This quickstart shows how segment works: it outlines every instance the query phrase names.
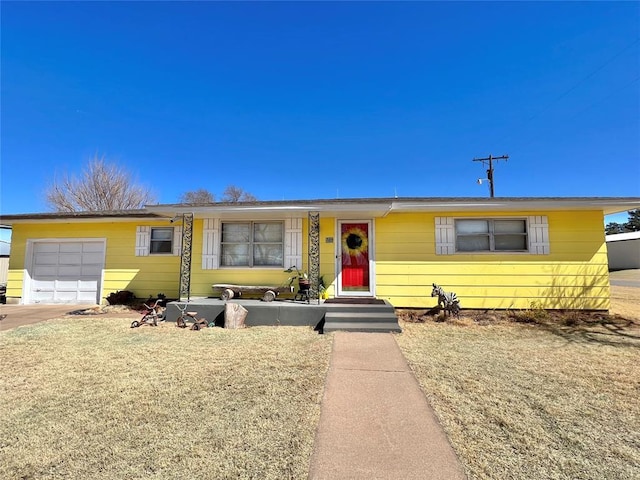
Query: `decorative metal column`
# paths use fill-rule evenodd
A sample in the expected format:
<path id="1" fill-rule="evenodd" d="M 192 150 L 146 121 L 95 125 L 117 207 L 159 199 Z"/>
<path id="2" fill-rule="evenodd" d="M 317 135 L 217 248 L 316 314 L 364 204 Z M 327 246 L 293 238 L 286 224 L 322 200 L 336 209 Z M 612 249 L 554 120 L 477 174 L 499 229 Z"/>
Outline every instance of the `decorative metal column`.
<path id="1" fill-rule="evenodd" d="M 190 298 L 190 285 L 191 267 L 192 249 L 193 223 L 194 217 L 193 213 L 185 213 L 183 215 L 181 255 L 180 274 L 179 296 L 182 301 L 185 297 L 188 302 Z"/>
<path id="2" fill-rule="evenodd" d="M 319 299 L 320 256 L 320 224 L 319 220 L 320 216 L 319 212 L 308 212 L 308 219 L 309 238 L 308 245 L 308 264 L 309 278 L 311 282 L 310 287 L 310 298 Z"/>

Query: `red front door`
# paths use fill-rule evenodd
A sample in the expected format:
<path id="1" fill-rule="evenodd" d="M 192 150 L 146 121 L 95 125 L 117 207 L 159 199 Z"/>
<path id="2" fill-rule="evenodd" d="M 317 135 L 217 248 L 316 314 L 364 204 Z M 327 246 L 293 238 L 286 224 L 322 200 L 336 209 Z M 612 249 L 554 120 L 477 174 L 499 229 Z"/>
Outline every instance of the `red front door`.
<path id="1" fill-rule="evenodd" d="M 347 295 L 371 295 L 370 272 L 370 224 L 367 222 L 345 222 L 340 224 L 341 268 L 340 294 Z"/>

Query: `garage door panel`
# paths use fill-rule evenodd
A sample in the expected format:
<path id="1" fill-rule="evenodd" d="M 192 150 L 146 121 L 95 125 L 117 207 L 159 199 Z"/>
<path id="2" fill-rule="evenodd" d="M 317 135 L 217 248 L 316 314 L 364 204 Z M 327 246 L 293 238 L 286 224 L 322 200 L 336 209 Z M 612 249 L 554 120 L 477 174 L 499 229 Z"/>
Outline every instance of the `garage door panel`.
<path id="1" fill-rule="evenodd" d="M 77 284 L 77 287 L 79 291 L 91 291 L 95 292 L 97 289 L 98 285 L 98 281 L 93 279 L 88 279 L 90 280 L 79 280 Z"/>
<path id="2" fill-rule="evenodd" d="M 28 303 L 94 303 L 98 302 L 105 253 L 105 243 L 97 241 L 33 242 L 32 272 Z"/>
<path id="3" fill-rule="evenodd" d="M 80 291 L 79 293 L 78 291 L 76 303 L 96 303 L 96 297 L 95 292 L 84 292 Z"/>
<path id="4" fill-rule="evenodd" d="M 34 245 L 34 253 L 38 254 L 41 253 L 58 253 L 60 244 L 56 243 L 42 242 L 43 243 L 38 243 Z"/>
<path id="5" fill-rule="evenodd" d="M 78 287 L 78 281 L 76 280 L 62 280 L 58 279 L 55 283 L 55 290 L 58 291 L 73 291 L 73 292 L 77 291 Z"/>
<path id="6" fill-rule="evenodd" d="M 60 265 L 58 268 L 58 277 L 72 277 L 76 278 L 80 276 L 82 272 L 82 267 L 79 265 Z"/>
<path id="7" fill-rule="evenodd" d="M 54 303 L 79 303 L 77 292 L 56 291 L 54 297 Z"/>
<path id="8" fill-rule="evenodd" d="M 62 242 L 64 243 L 60 243 L 60 250 L 59 248 L 60 253 L 81 253 L 83 250 L 83 244 L 79 242 L 78 243 L 74 242 Z"/>
<path id="9" fill-rule="evenodd" d="M 62 253 L 58 257 L 60 265 L 80 265 L 82 262 L 82 254 Z"/>
<path id="10" fill-rule="evenodd" d="M 44 290 L 48 290 L 53 291 L 55 288 L 55 284 L 56 280 L 54 276 L 50 278 L 42 278 L 32 281 L 32 288 L 37 291 Z"/>
<path id="11" fill-rule="evenodd" d="M 95 253 L 91 252 L 89 253 L 83 253 L 81 259 L 81 263 L 84 264 L 92 264 L 101 265 L 102 263 L 103 255 L 99 253 Z"/>
<path id="12" fill-rule="evenodd" d="M 32 292 L 31 297 L 31 303 L 54 303 L 54 294 L 53 290 L 49 291 L 40 291 Z"/>
<path id="13" fill-rule="evenodd" d="M 104 246 L 102 243 L 94 242 L 83 243 L 82 253 L 98 253 L 101 260 L 104 252 Z"/>
<path id="14" fill-rule="evenodd" d="M 87 277 L 89 276 L 93 277 L 100 278 L 100 277 L 102 273 L 102 267 L 98 265 L 82 265 L 80 268 L 80 276 L 83 277 Z"/>
<path id="15" fill-rule="evenodd" d="M 36 255 L 34 265 L 58 265 L 58 253 L 40 253 Z"/>
<path id="16" fill-rule="evenodd" d="M 34 278 L 55 277 L 58 271 L 58 267 L 54 265 L 51 266 L 47 265 L 40 265 L 35 267 L 33 274 Z"/>

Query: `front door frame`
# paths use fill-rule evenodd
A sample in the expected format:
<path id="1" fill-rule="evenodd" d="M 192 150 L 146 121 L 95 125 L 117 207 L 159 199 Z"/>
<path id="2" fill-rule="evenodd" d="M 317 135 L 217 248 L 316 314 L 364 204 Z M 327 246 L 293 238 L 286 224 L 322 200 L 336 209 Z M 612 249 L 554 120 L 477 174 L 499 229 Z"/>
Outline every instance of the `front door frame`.
<path id="1" fill-rule="evenodd" d="M 374 221 L 370 217 L 369 219 L 336 219 L 335 233 L 336 279 L 336 297 L 375 297 L 375 242 Z M 369 291 L 344 291 L 342 287 L 342 236 L 341 232 L 343 224 L 349 224 L 352 223 L 366 223 L 368 226 L 368 249 L 369 271 Z"/>

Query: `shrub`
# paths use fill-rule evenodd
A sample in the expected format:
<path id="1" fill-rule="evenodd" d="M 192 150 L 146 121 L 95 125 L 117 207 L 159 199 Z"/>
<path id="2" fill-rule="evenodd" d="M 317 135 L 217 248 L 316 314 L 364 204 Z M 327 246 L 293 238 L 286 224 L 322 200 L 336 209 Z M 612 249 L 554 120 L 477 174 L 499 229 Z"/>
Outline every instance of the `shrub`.
<path id="1" fill-rule="evenodd" d="M 122 291 L 118 291 L 110 293 L 106 298 L 106 299 L 110 305 L 128 305 L 132 303 L 135 299 L 135 295 L 130 291 L 124 290 Z"/>
<path id="2" fill-rule="evenodd" d="M 534 301 L 530 303 L 530 308 L 526 310 L 512 311 L 509 314 L 509 316 L 513 321 L 521 323 L 541 323 L 549 319 L 549 312 L 543 308 L 542 303 Z"/>

